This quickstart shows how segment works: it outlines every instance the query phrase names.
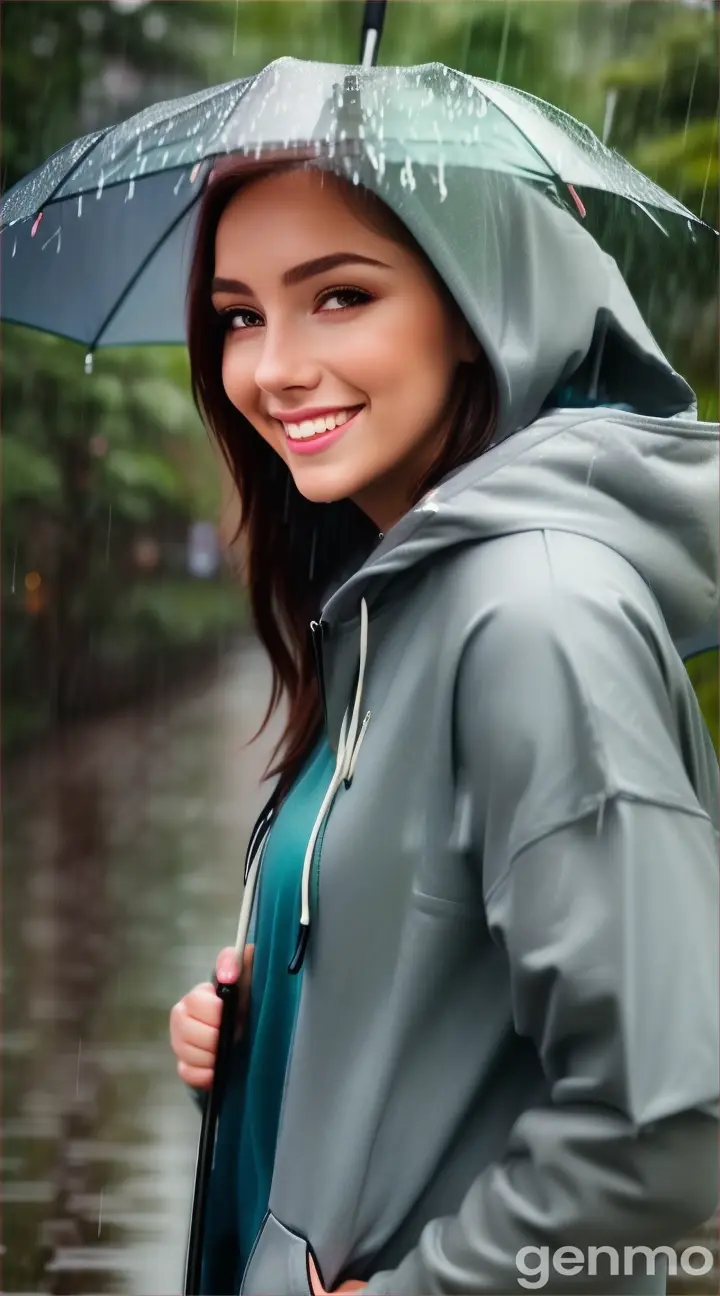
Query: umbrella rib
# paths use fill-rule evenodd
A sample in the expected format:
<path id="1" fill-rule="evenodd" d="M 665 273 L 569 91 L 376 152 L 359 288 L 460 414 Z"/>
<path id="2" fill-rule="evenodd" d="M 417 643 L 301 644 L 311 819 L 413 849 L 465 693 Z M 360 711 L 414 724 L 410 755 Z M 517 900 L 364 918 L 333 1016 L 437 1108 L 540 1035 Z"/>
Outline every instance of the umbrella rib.
<path id="1" fill-rule="evenodd" d="M 236 101 L 229 106 L 224 116 L 216 125 L 213 133 L 208 142 L 208 148 L 212 145 L 213 141 L 217 140 L 218 133 L 225 127 L 234 114 L 240 104 L 251 87 L 254 86 L 260 74 L 243 79 L 244 83 L 241 93 Z"/>
<path id="2" fill-rule="evenodd" d="M 95 135 L 91 142 L 70 167 L 61 179 L 51 191 L 49 196 L 42 205 L 42 210 L 53 203 L 58 192 L 67 182 L 70 177 L 78 170 L 79 166 L 114 127 L 107 127 Z"/>
<path id="3" fill-rule="evenodd" d="M 127 283 L 110 311 L 103 321 L 89 347 L 89 353 L 93 352 L 97 347 L 103 335 L 157 251 L 192 207 L 199 199 L 202 192 L 202 187 L 191 201 L 182 211 L 151 248 Z M 238 100 L 230 106 L 222 119 L 218 124 L 215 133 L 223 127 L 231 117 L 250 85 L 256 81 L 255 77 L 246 78 L 246 83 Z M 221 86 L 219 90 L 227 88 Z"/>
<path id="4" fill-rule="evenodd" d="M 514 119 L 486 90 L 480 88 L 480 93 L 500 112 L 507 122 L 517 131 L 536 154 L 555 180 L 562 184 L 566 183 L 561 175 L 551 164 L 524 129 Z M 463 72 L 459 73 L 474 84 L 478 81 L 468 73 Z"/>
<path id="5" fill-rule="evenodd" d="M 203 191 L 202 186 L 193 197 L 191 202 L 187 204 L 151 247 L 133 274 L 129 279 L 107 315 L 89 346 L 89 354 L 95 350 L 108 327 L 115 317 L 156 253 L 199 199 Z"/>

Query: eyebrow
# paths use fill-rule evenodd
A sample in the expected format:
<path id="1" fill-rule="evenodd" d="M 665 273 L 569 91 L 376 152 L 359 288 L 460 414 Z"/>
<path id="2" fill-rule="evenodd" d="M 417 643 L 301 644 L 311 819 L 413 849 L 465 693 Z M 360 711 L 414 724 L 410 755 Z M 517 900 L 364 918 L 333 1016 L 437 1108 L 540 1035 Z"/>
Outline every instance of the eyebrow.
<path id="1" fill-rule="evenodd" d="M 338 252 L 302 263 L 285 271 L 282 277 L 282 285 L 290 288 L 324 272 L 334 269 L 341 265 L 360 264 L 386 269 L 390 268 L 384 263 L 361 255 L 348 252 Z M 249 285 L 242 281 L 230 278 L 215 277 L 212 282 L 211 293 L 237 293 L 252 296 L 253 292 Z"/>

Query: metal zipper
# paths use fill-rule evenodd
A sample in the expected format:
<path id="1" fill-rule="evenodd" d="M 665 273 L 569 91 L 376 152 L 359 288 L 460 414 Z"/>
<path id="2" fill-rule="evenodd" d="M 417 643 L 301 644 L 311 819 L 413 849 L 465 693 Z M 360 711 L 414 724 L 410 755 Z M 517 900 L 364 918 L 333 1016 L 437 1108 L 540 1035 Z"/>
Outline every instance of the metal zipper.
<path id="1" fill-rule="evenodd" d="M 323 653 L 322 648 L 323 638 L 326 625 L 321 617 L 319 621 L 311 621 L 310 626 L 314 649 L 316 670 L 323 711 L 324 724 L 326 733 L 328 729 L 328 723 L 327 704 L 325 692 L 325 683 Z"/>

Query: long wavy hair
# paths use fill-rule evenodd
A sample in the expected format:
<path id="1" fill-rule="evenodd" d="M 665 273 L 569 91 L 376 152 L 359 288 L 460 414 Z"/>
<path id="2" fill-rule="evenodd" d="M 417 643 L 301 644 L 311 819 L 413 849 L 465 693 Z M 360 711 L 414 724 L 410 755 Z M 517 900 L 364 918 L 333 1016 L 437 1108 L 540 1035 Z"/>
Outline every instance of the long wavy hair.
<path id="1" fill-rule="evenodd" d="M 251 612 L 256 631 L 269 656 L 272 668 L 272 687 L 266 714 L 251 743 L 263 732 L 284 697 L 288 702 L 286 724 L 263 777 L 281 776 L 275 792 L 284 797 L 320 736 L 323 719 L 309 623 L 320 615 L 324 595 L 335 579 L 362 564 L 380 537 L 372 521 L 350 500 L 314 504 L 301 495 L 286 464 L 228 399 L 222 382 L 223 324 L 211 303 L 216 233 L 220 217 L 232 197 L 259 177 L 312 164 L 315 154 L 292 152 L 256 159 L 238 156 L 221 161 L 209 178 L 199 206 L 187 298 L 187 330 L 193 394 L 200 415 L 220 448 L 239 496 L 241 515 L 235 539 L 243 541 Z M 482 353 L 475 362 L 461 362 L 450 386 L 445 414 L 450 430 L 432 465 L 414 487 L 411 508 L 450 472 L 484 452 L 493 438 L 497 414 L 497 388 L 491 367 Z M 442 279 L 403 222 L 368 188 L 347 183 L 342 189 L 353 212 L 371 228 L 412 251 L 425 263 L 446 303 L 455 311 L 459 310 Z"/>

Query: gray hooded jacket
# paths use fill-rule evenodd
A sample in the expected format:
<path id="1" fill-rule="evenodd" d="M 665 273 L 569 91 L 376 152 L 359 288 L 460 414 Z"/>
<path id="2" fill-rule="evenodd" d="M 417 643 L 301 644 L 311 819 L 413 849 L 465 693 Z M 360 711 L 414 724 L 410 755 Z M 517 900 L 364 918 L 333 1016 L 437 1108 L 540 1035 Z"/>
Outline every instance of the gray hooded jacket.
<path id="1" fill-rule="evenodd" d="M 428 186 L 376 188 L 406 221 L 435 263 L 486 349 L 500 388 L 500 434 L 492 449 L 445 480 L 391 530 L 368 559 L 335 590 L 322 611 L 323 692 L 337 771 L 307 850 L 302 921 L 308 936 L 298 1017 L 288 1069 L 269 1210 L 241 1281 L 244 1296 L 308 1296 L 310 1252 L 328 1291 L 348 1277 L 368 1279 L 367 1296 L 543 1291 L 640 1293 L 664 1291 L 666 1261 L 641 1255 L 629 1274 L 622 1248 L 672 1245 L 712 1214 L 716 1203 L 718 1084 L 718 774 L 715 756 L 676 643 L 706 626 L 716 607 L 718 428 L 696 421 L 692 392 L 661 356 L 616 266 L 567 212 L 520 182 L 457 171 L 442 202 Z M 549 393 L 582 369 L 605 407 L 542 409 Z M 261 850 L 251 867 L 242 920 L 247 930 Z M 599 1245 L 617 1249 L 620 1272 L 608 1255 L 592 1255 Z"/>

